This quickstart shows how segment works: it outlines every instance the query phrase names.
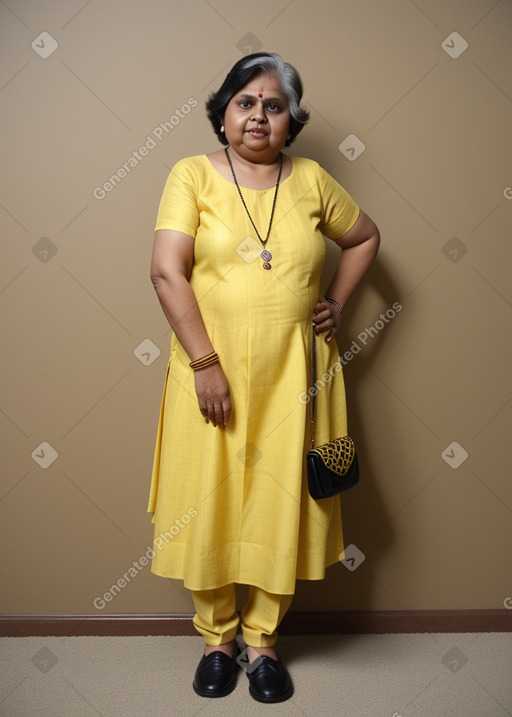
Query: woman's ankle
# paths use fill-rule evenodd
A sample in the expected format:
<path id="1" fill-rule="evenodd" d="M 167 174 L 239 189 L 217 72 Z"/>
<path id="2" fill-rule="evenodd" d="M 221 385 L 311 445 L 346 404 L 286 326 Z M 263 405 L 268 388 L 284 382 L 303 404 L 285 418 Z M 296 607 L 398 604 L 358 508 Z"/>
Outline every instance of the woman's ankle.
<path id="1" fill-rule="evenodd" d="M 250 663 L 254 662 L 258 657 L 263 656 L 267 656 L 275 660 L 279 660 L 278 659 L 277 653 L 274 647 L 259 647 L 247 646 L 247 652 Z"/>
<path id="2" fill-rule="evenodd" d="M 236 644 L 234 640 L 230 641 L 230 642 L 219 645 L 206 645 L 204 653 L 206 657 L 213 652 L 218 651 L 222 652 L 226 654 L 230 657 L 232 657 L 234 653 L 235 645 Z"/>

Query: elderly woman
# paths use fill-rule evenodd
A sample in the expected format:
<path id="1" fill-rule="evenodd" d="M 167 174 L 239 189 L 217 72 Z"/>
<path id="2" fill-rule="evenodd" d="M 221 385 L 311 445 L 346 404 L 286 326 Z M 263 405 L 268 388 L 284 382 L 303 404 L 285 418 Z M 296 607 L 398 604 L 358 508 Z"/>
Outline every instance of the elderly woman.
<path id="1" fill-rule="evenodd" d="M 225 149 L 180 160 L 169 174 L 159 208 L 150 276 L 173 333 L 160 417 L 149 508 L 155 525 L 155 555 L 151 569 L 158 575 L 181 580 L 191 592 L 195 608 L 194 625 L 207 644 L 192 682 L 195 692 L 205 697 L 221 697 L 235 689 L 238 665 L 245 664 L 251 697 L 262 702 L 281 702 L 294 693 L 290 676 L 274 650 L 277 627 L 291 604 L 297 579 L 322 580 L 326 566 L 336 563 L 343 548 L 339 497 L 314 501 L 308 493 L 304 459 L 310 444 L 310 407 L 301 397 L 311 383 L 312 325 L 326 340 L 316 343 L 320 375 L 339 360 L 334 339 L 344 306 L 374 260 L 380 238 L 375 224 L 333 178 L 314 161 L 284 154 L 310 117 L 301 105 L 302 85 L 298 72 L 274 53 L 257 53 L 238 60 L 219 89 L 207 102 L 208 118 Z M 343 375 L 335 371 L 318 398 L 317 444 L 347 433 Z M 319 297 L 319 282 L 325 255 L 324 235 L 342 248 L 326 297 Z M 248 598 L 239 617 L 235 600 L 235 584 L 248 585 Z M 240 623 L 246 649 L 240 658 L 235 638 Z"/>

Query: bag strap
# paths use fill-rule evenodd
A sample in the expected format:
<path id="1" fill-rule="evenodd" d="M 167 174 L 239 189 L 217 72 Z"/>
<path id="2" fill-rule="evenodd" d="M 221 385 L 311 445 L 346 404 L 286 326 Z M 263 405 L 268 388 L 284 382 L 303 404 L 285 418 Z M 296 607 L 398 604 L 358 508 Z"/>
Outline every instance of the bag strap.
<path id="1" fill-rule="evenodd" d="M 316 349 L 316 336 L 315 325 L 313 324 L 312 353 L 312 391 L 311 414 L 311 447 L 315 448 L 315 431 L 316 409 L 316 394 L 317 372 Z"/>

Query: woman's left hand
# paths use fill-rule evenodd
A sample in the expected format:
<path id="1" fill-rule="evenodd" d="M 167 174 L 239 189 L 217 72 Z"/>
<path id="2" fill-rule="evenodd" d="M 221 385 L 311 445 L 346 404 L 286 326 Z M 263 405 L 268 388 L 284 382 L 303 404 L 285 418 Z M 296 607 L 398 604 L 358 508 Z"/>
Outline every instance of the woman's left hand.
<path id="1" fill-rule="evenodd" d="M 327 332 L 325 339 L 328 344 L 334 337 L 340 324 L 341 316 L 340 310 L 333 304 L 324 299 L 317 302 L 314 308 L 314 313 L 313 322 L 315 325 L 317 334 Z"/>

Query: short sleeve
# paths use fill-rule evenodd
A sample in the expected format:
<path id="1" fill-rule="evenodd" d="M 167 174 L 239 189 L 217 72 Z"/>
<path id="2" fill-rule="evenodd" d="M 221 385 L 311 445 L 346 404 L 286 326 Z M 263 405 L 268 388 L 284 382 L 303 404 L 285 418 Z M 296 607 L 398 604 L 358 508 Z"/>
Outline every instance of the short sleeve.
<path id="1" fill-rule="evenodd" d="M 195 238 L 199 222 L 199 213 L 197 203 L 197 176 L 188 160 L 181 160 L 172 169 L 165 184 L 158 211 L 155 231 L 161 229 L 169 229 L 185 233 Z"/>
<path id="2" fill-rule="evenodd" d="M 347 233 L 354 225 L 360 214 L 360 209 L 356 202 L 344 188 L 330 175 L 324 170 L 320 168 L 321 174 L 321 179 L 320 183 L 322 199 L 322 219 L 319 225 L 320 232 L 330 239 L 337 239 Z"/>

